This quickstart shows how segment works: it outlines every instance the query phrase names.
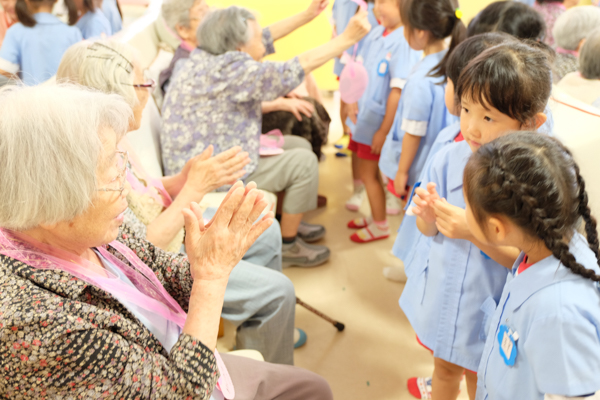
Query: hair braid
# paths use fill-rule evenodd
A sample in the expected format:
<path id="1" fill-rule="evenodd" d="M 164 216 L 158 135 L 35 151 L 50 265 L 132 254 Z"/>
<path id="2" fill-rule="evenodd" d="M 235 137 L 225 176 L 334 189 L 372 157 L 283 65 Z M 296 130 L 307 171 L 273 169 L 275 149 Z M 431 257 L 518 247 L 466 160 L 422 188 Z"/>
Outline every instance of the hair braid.
<path id="1" fill-rule="evenodd" d="M 579 167 L 575 163 L 574 168 L 578 184 L 579 196 L 578 214 L 583 218 L 585 225 L 585 230 L 590 249 L 593 251 L 597 259 L 599 258 L 599 246 L 600 246 L 597 229 L 597 221 L 591 214 L 591 210 L 588 203 L 588 197 L 584 180 L 580 173 Z M 600 266 L 600 259 L 599 264 Z"/>

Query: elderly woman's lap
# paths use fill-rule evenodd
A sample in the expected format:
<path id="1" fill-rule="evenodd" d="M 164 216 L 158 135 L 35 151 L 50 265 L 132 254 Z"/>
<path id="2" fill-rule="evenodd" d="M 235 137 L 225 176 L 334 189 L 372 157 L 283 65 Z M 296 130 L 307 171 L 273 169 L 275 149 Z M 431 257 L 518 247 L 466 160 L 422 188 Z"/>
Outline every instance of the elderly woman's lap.
<path id="1" fill-rule="evenodd" d="M 285 191 L 285 197 L 283 203 L 283 212 L 291 214 L 305 213 L 316 208 L 318 191 L 318 162 L 314 153 L 310 150 L 303 148 L 294 148 L 276 156 L 260 158 L 257 169 L 246 180 L 253 181 L 257 184 L 258 188 L 276 193 Z"/>
<path id="2" fill-rule="evenodd" d="M 314 373 L 297 367 L 266 363 L 223 353 L 222 358 L 232 379 L 236 392 L 236 400 L 262 399 L 267 400 L 275 399 L 296 400 L 306 399 L 317 400 L 330 400 L 334 398 L 330 388 L 325 379 Z"/>

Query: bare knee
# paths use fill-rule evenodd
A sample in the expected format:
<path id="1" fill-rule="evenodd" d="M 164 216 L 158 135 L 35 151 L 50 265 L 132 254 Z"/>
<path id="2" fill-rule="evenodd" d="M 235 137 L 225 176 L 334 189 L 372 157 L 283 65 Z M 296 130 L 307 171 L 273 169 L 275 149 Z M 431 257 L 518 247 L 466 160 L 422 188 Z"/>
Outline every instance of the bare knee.
<path id="1" fill-rule="evenodd" d="M 434 358 L 434 373 L 438 379 L 449 382 L 452 381 L 460 380 L 465 370 L 461 367 L 438 358 Z"/>

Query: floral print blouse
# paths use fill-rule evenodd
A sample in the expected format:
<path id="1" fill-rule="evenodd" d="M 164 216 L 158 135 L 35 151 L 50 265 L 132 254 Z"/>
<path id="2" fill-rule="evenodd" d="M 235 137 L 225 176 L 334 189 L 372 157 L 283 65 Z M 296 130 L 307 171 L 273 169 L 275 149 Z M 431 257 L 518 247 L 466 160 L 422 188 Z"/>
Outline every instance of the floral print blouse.
<path id="1" fill-rule="evenodd" d="M 132 314 L 110 294 L 86 283 L 63 271 L 35 269 L 12 258 L 0 255 L 0 395 L 7 398 L 22 399 L 209 399 L 219 376 L 213 351 L 186 333 L 181 335 L 169 355 L 154 335 Z M 124 225 L 117 239 L 127 245 L 153 270 L 165 288 L 187 312 L 192 285 L 189 264 L 185 255 L 167 253 L 136 237 L 128 227 Z M 109 246 L 109 251 L 118 256 L 117 252 Z"/>
<path id="2" fill-rule="evenodd" d="M 214 147 L 214 155 L 237 145 L 249 153 L 251 163 L 245 167 L 246 173 L 251 174 L 258 165 L 262 115 L 261 102 L 270 101 L 287 94 L 302 83 L 304 76 L 304 71 L 297 58 L 284 62 L 257 62 L 246 53 L 238 51 L 231 51 L 216 56 L 197 48 L 191 54 L 189 59 L 180 62 L 168 88 L 163 107 L 163 124 L 161 134 L 161 145 L 164 171 L 167 176 L 179 173 L 187 160 L 199 154 L 211 143 Z M 267 27 L 263 32 L 263 42 L 269 55 L 274 52 L 273 41 L 270 31 Z"/>

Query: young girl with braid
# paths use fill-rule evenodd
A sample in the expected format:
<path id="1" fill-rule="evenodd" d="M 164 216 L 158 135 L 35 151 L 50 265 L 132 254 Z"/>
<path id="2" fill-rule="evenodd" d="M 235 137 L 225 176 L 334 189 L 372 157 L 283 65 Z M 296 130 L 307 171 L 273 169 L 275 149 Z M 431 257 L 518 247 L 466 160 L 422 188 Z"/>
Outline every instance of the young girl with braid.
<path id="1" fill-rule="evenodd" d="M 456 93 L 461 105 L 460 130 L 465 140 L 446 145 L 440 150 L 422 175 L 422 185 L 415 191 L 413 212 L 417 215 L 417 227 L 425 235 L 433 238 L 417 251 L 427 252 L 427 257 L 413 257 L 414 264 L 405 264 L 408 280 L 400 300 L 400 304 L 422 344 L 433 351 L 434 363 L 430 398 L 437 400 L 456 400 L 461 378 L 465 373 L 469 398 L 474 399 L 477 386 L 477 371 L 481 358 L 491 317 L 500 298 L 509 268 L 518 256 L 517 248 L 489 246 L 475 238 L 466 225 L 462 175 L 469 157 L 481 146 L 509 132 L 517 130 L 536 130 L 546 119 L 543 112 L 551 92 L 551 72 L 546 53 L 520 41 L 511 41 L 488 49 L 471 61 L 462 72 L 456 84 Z M 422 399 L 430 395 L 424 387 Z"/>
<path id="2" fill-rule="evenodd" d="M 490 245 L 516 247 L 521 251 L 508 276 L 500 301 L 492 319 L 479 371 L 477 400 L 524 399 L 533 400 L 579 398 L 597 398 L 594 393 L 600 391 L 600 290 L 599 245 L 596 221 L 591 215 L 584 181 L 571 154 L 558 140 L 528 132 L 520 132 L 503 137 L 483 146 L 469 159 L 464 172 L 464 189 L 466 204 L 466 219 L 470 230 L 477 240 Z M 585 236 L 577 232 L 582 223 L 585 228 Z"/>

